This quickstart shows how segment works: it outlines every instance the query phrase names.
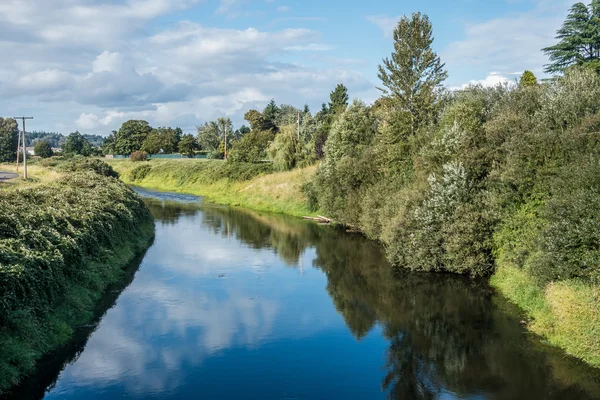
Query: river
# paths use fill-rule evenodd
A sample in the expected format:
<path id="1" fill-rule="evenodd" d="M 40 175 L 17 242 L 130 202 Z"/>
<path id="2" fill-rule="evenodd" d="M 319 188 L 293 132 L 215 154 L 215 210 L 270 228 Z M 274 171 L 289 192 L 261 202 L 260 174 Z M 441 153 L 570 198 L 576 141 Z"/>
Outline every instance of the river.
<path id="1" fill-rule="evenodd" d="M 483 281 L 448 275 L 394 272 L 386 262 L 382 248 L 361 236 L 287 217 L 202 203 L 193 196 L 159 193 L 136 189 L 144 196 L 156 220 L 156 240 L 144 256 L 133 263 L 124 282 L 107 293 L 93 325 L 79 329 L 73 342 L 41 362 L 38 373 L 24 382 L 9 399 L 235 399 L 600 399 L 600 370 L 590 368 L 547 345 L 524 328 L 519 312 Z"/>

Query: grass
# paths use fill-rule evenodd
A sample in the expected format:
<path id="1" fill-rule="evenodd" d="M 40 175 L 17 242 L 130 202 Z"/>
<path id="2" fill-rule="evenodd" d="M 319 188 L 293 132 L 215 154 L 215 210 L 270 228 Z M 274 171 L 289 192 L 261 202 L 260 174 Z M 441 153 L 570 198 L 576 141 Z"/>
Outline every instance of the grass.
<path id="1" fill-rule="evenodd" d="M 600 367 L 600 310 L 600 287 L 575 280 L 570 280 L 551 283 L 542 288 L 525 270 L 510 265 L 500 265 L 491 279 L 491 284 L 495 287 L 510 300 L 522 308 L 530 320 L 528 327 L 531 331 L 544 337 L 550 344 L 560 347 L 570 354 L 596 367 Z"/>
<path id="2" fill-rule="evenodd" d="M 308 209 L 306 196 L 301 191 L 302 185 L 311 179 L 316 170 L 316 166 L 284 172 L 272 173 L 269 164 L 252 164 L 228 163 L 218 160 L 161 160 L 156 159 L 145 162 L 134 162 L 127 160 L 106 160 L 120 175 L 120 179 L 126 183 L 163 191 L 187 193 L 206 197 L 211 202 L 233 206 L 239 206 L 256 210 L 286 214 L 294 216 L 315 215 Z M 136 168 L 145 168 L 143 178 L 136 180 Z"/>
<path id="3" fill-rule="evenodd" d="M 53 182 L 65 175 L 52 168 L 43 167 L 37 163 L 29 163 L 27 168 L 28 172 L 28 180 L 23 179 L 23 168 L 22 163 L 19 167 L 19 172 L 20 178 L 13 179 L 0 183 L 0 190 L 7 189 L 34 187 L 52 182 Z M 0 164 L 0 171 L 16 172 L 14 163 L 9 164 Z"/>

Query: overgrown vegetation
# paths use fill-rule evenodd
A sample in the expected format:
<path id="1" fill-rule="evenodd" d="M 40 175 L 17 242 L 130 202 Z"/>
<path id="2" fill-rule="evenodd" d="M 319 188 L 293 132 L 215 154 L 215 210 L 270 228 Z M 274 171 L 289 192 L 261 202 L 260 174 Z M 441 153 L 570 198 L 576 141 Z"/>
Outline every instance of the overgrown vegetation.
<path id="1" fill-rule="evenodd" d="M 140 251 L 147 247 L 153 235 L 152 217 L 140 198 L 132 191 L 116 179 L 90 171 L 73 172 L 53 183 L 32 188 L 0 192 L 0 310 L 0 392 L 14 384 L 33 369 L 38 358 L 68 340 L 77 326 L 84 324 L 89 320 L 95 303 L 107 286 L 120 278 L 124 266 Z"/>

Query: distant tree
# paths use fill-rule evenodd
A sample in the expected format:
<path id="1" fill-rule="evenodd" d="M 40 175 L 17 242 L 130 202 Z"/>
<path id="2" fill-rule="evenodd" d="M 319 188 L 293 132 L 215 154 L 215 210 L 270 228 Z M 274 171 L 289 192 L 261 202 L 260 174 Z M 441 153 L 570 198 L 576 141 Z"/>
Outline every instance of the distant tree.
<path id="1" fill-rule="evenodd" d="M 193 157 L 198 147 L 198 144 L 195 137 L 190 134 L 186 134 L 182 136 L 182 137 L 178 145 L 178 149 L 180 153 L 189 157 Z"/>
<path id="2" fill-rule="evenodd" d="M 305 104 L 303 110 L 304 113 L 310 113 L 310 109 L 308 104 Z"/>
<path id="3" fill-rule="evenodd" d="M 583 3 L 579 2 L 573 5 L 562 26 L 557 32 L 556 39 L 560 39 L 556 45 L 544 48 L 543 51 L 549 56 L 551 63 L 545 66 L 545 72 L 550 73 L 562 73 L 567 68 L 573 65 L 588 66 L 600 73 L 600 0 L 592 0 L 588 7 Z"/>
<path id="4" fill-rule="evenodd" d="M 250 126 L 252 130 L 262 130 L 265 126 L 265 120 L 263 116 L 259 111 L 252 109 L 251 109 L 244 115 L 244 119 L 249 122 Z"/>
<path id="5" fill-rule="evenodd" d="M 130 120 L 124 123 L 123 123 L 116 136 L 115 147 L 115 151 L 120 154 L 130 154 L 135 151 L 140 150 L 145 140 L 152 130 L 152 128 L 147 121 L 141 120 Z"/>
<path id="6" fill-rule="evenodd" d="M 431 46 L 433 42 L 432 25 L 427 15 L 419 13 L 413 13 L 411 17 L 403 16 L 393 32 L 394 50 L 390 58 L 385 58 L 379 68 L 378 76 L 385 88 L 379 88 L 385 95 L 389 95 L 397 102 L 399 109 L 409 114 L 411 121 L 410 131 L 413 135 L 418 126 L 432 114 L 436 101 L 437 92 L 448 75 L 439 57 L 433 50 Z"/>
<path id="7" fill-rule="evenodd" d="M 171 154 L 176 152 L 178 148 L 178 144 L 181 138 L 181 136 L 178 130 L 180 128 L 175 129 L 171 128 L 161 127 L 152 130 L 145 139 L 141 149 L 150 154 L 157 154 L 161 152 L 167 154 Z"/>
<path id="8" fill-rule="evenodd" d="M 281 112 L 280 108 L 276 104 L 273 98 L 265 108 L 262 114 L 264 119 L 264 124 L 263 129 L 268 129 L 272 130 L 276 132 L 278 131 L 277 124 L 277 120 Z"/>
<path id="9" fill-rule="evenodd" d="M 238 140 L 232 143 L 229 160 L 235 162 L 258 162 L 267 158 L 267 150 L 269 145 L 275 137 L 275 135 L 271 130 L 261 131 L 254 130 L 243 136 Z"/>
<path id="10" fill-rule="evenodd" d="M 241 127 L 234 132 L 234 137 L 236 140 L 241 138 L 245 135 L 251 132 L 251 129 L 248 127 L 244 125 L 241 126 Z"/>
<path id="11" fill-rule="evenodd" d="M 52 157 L 53 153 L 52 147 L 51 146 L 49 142 L 45 141 L 38 141 L 34 146 L 34 152 L 36 156 L 39 156 L 43 158 L 47 158 Z"/>
<path id="12" fill-rule="evenodd" d="M 105 138 L 103 142 L 102 149 L 102 153 L 105 155 L 111 155 L 115 154 L 115 144 L 117 132 L 113 130 L 110 135 Z"/>
<path id="13" fill-rule="evenodd" d="M 219 131 L 219 127 L 216 121 L 209 121 L 204 124 L 197 127 L 197 136 L 198 144 L 202 150 L 210 152 L 218 149 L 220 142 Z"/>
<path id="14" fill-rule="evenodd" d="M 72 133 L 68 136 L 64 146 L 64 154 L 69 155 L 75 155 L 90 156 L 92 152 L 92 149 L 89 143 L 82 134 L 77 131 Z"/>
<path id="15" fill-rule="evenodd" d="M 0 118 L 0 162 L 6 162 L 13 161 L 16 157 L 16 152 L 18 144 L 18 139 L 19 131 L 17 121 L 11 118 Z"/>
<path id="16" fill-rule="evenodd" d="M 341 112 L 345 111 L 349 103 L 348 89 L 342 84 L 338 84 L 335 89 L 331 92 L 330 96 L 329 109 L 335 114 L 341 113 Z"/>
<path id="17" fill-rule="evenodd" d="M 532 71 L 528 70 L 526 70 L 522 75 L 519 82 L 519 86 L 524 87 L 531 86 L 535 86 L 537 83 L 537 79 Z"/>
<path id="18" fill-rule="evenodd" d="M 282 104 L 276 120 L 276 124 L 279 130 L 284 126 L 297 124 L 298 116 L 299 113 L 302 114 L 301 110 L 291 105 Z"/>

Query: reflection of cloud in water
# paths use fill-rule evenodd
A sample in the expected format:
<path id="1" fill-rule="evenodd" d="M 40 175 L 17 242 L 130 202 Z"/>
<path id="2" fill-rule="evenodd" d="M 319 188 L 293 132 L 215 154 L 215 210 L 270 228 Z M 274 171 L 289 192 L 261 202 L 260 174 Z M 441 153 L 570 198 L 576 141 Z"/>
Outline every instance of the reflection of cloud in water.
<path id="1" fill-rule="evenodd" d="M 122 385 L 128 393 L 138 394 L 173 390 L 185 382 L 191 366 L 200 366 L 207 358 L 235 348 L 255 349 L 269 341 L 309 336 L 331 325 L 332 321 L 342 322 L 333 309 L 327 308 L 304 308 L 289 299 L 295 296 L 304 296 L 306 288 L 301 288 L 298 281 L 287 278 L 286 282 L 280 282 L 280 273 L 298 274 L 284 267 L 274 250 L 267 249 L 253 249 L 234 239 L 216 235 L 202 224 L 202 219 L 197 216 L 185 216 L 173 224 L 158 225 L 155 243 L 149 251 L 132 285 L 124 291 L 113 309 L 109 310 L 77 361 L 66 368 L 51 396 L 66 394 L 79 387 L 105 387 Z M 313 288 L 329 299 L 320 286 Z M 324 279 L 320 272 L 314 271 L 316 279 Z M 261 274 L 267 267 L 270 271 L 269 275 Z M 314 252 L 309 251 L 308 258 L 314 258 Z"/>

